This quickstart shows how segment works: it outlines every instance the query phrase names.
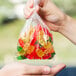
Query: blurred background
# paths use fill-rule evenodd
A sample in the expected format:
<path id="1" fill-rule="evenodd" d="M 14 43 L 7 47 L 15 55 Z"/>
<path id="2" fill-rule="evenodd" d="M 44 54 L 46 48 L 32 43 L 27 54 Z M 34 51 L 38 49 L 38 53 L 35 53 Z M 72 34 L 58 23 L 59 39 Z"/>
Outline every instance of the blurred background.
<path id="1" fill-rule="evenodd" d="M 17 45 L 17 41 L 19 36 L 19 34 L 24 25 L 26 21 L 24 17 L 24 13 L 23 10 L 27 0 L 0 0 L 0 67 L 1 67 L 6 64 L 16 61 L 18 60 L 16 60 L 16 56 L 17 48 L 16 50 Z M 29 61 L 31 60 L 25 60 L 24 62 L 29 64 L 44 65 L 50 65 L 50 66 L 55 64 L 64 63 L 69 67 L 74 67 L 75 69 L 76 65 L 76 45 L 72 44 L 70 41 L 60 34 L 55 32 L 53 32 L 54 40 L 54 44 L 56 55 L 53 60 L 47 60 L 43 61 L 37 60 L 32 61 L 34 60 Z M 76 0 L 52 0 L 62 11 L 74 18 L 76 18 Z M 63 75 L 66 76 L 70 76 L 70 74 L 68 75 Z M 71 76 L 75 76 L 73 73 Z"/>

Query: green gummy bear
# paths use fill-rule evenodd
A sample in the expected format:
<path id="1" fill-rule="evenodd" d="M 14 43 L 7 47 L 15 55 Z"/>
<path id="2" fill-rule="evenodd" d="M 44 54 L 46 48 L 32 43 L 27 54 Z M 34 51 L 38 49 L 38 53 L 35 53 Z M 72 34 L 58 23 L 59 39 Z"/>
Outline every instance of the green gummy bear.
<path id="1" fill-rule="evenodd" d="M 17 59 L 20 60 L 26 59 L 26 57 L 24 56 L 18 56 Z"/>
<path id="2" fill-rule="evenodd" d="M 23 48 L 19 46 L 17 46 L 17 49 L 19 52 L 22 51 Z"/>
<path id="3" fill-rule="evenodd" d="M 51 38 L 52 37 L 49 37 L 49 41 L 53 44 L 53 42 Z"/>

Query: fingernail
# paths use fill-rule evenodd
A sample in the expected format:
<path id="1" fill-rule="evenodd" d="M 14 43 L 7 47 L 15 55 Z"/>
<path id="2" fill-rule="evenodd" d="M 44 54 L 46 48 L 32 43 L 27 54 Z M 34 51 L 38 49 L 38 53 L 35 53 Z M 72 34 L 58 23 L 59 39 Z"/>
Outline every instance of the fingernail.
<path id="1" fill-rule="evenodd" d="M 43 73 L 45 74 L 49 74 L 50 72 L 50 67 L 45 67 Z"/>

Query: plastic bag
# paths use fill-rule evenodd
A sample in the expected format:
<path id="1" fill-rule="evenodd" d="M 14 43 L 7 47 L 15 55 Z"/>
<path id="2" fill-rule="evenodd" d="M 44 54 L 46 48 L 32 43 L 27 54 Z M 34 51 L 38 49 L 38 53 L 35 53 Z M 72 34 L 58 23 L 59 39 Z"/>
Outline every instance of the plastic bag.
<path id="1" fill-rule="evenodd" d="M 30 59 L 49 59 L 53 58 L 53 57 L 55 54 L 53 47 L 53 38 L 51 33 L 49 29 L 42 20 L 39 15 L 35 12 L 26 22 L 26 23 L 23 29 L 20 34 L 18 41 L 17 50 L 18 50 L 17 57 L 18 60 L 27 59 L 27 58 Z"/>

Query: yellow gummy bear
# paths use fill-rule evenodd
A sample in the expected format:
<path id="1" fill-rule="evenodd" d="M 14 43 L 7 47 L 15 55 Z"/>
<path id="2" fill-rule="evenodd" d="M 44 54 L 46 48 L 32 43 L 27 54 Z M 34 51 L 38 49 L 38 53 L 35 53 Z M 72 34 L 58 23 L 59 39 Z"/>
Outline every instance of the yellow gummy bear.
<path id="1" fill-rule="evenodd" d="M 42 36 L 44 35 L 44 31 L 42 29 L 40 32 L 39 30 L 39 35 Z"/>
<path id="2" fill-rule="evenodd" d="M 49 41 L 44 44 L 44 48 L 48 49 L 49 47 L 51 50 L 52 46 L 52 45 L 50 41 Z"/>
<path id="3" fill-rule="evenodd" d="M 38 49 L 37 48 L 36 52 L 39 57 L 43 57 L 44 56 L 44 52 L 42 50 Z"/>
<path id="4" fill-rule="evenodd" d="M 34 51 L 35 47 L 31 45 L 28 47 L 27 54 L 30 54 Z"/>
<path id="5" fill-rule="evenodd" d="M 23 48 L 23 49 L 26 53 L 30 45 L 28 44 L 30 43 L 25 43 L 25 44 Z"/>
<path id="6" fill-rule="evenodd" d="M 26 42 L 30 43 L 32 36 L 35 30 L 33 26 L 30 26 L 29 30 L 28 31 L 30 32 L 26 32 L 25 42 Z"/>

